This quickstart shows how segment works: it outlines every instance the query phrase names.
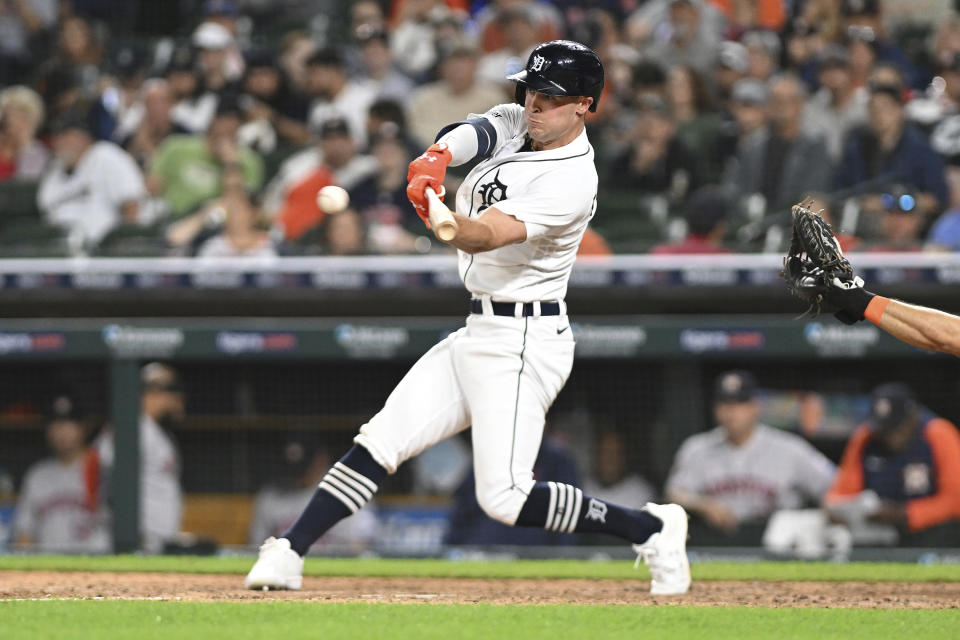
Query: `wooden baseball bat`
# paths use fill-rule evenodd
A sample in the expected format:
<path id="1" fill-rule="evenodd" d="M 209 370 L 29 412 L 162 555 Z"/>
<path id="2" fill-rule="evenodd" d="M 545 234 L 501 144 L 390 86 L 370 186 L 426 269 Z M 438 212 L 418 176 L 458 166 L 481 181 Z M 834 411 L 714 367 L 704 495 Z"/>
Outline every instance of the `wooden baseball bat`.
<path id="1" fill-rule="evenodd" d="M 430 224 L 434 233 L 441 241 L 448 242 L 454 239 L 458 232 L 458 225 L 451 211 L 443 202 L 435 191 L 431 187 L 426 187 L 425 192 L 428 203 L 428 211 Z"/>

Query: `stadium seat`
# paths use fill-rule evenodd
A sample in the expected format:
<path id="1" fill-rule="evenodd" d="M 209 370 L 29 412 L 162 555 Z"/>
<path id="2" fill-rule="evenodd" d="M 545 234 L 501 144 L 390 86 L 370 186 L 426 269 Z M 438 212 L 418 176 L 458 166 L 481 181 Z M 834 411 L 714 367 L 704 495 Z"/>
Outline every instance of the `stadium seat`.
<path id="1" fill-rule="evenodd" d="M 599 195 L 596 215 L 591 222 L 591 226 L 606 239 L 614 253 L 642 252 L 656 245 L 666 241 L 667 218 L 660 220 L 653 214 L 650 199 L 633 191 L 623 191 L 601 190 Z"/>
<path id="2" fill-rule="evenodd" d="M 9 221 L 0 228 L 0 257 L 11 258 L 40 257 L 66 257 L 72 254 L 69 246 L 65 229 L 27 218 Z"/>
<path id="3" fill-rule="evenodd" d="M 40 214 L 36 201 L 38 186 L 38 182 L 9 180 L 0 182 L 0 223 L 17 219 L 28 219 L 39 220 Z"/>
<path id="4" fill-rule="evenodd" d="M 93 251 L 94 255 L 104 257 L 161 257 L 168 254 L 168 249 L 163 239 L 163 235 L 160 227 L 155 225 L 146 227 L 131 225 L 121 225 L 108 233 L 101 241 Z"/>

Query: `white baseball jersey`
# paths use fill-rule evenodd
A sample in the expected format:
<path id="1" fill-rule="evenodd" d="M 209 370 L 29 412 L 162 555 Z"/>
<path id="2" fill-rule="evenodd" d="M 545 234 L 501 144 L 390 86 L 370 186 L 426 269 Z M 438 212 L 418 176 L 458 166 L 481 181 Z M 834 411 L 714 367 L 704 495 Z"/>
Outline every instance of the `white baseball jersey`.
<path id="1" fill-rule="evenodd" d="M 580 240 L 594 209 L 597 181 L 592 149 L 584 132 L 562 148 L 544 151 L 519 151 L 525 142 L 526 124 L 522 107 L 502 104 L 484 115 L 496 131 L 496 140 L 489 153 L 469 174 L 457 193 L 457 212 L 475 219 L 491 205 L 525 223 L 528 237 L 524 242 L 473 255 L 460 253 L 460 274 L 469 292 L 483 299 L 483 313 L 471 313 L 465 326 L 436 345 L 415 364 L 390 395 L 383 409 L 362 427 L 355 441 L 365 447 L 379 464 L 392 474 L 401 463 L 440 441 L 471 426 L 476 494 L 479 504 L 488 515 L 507 524 L 514 524 L 534 483 L 533 468 L 541 442 L 546 413 L 566 381 L 572 368 L 574 343 L 563 304 L 559 315 L 541 315 L 539 305 L 531 305 L 535 315 L 523 316 L 520 304 L 512 316 L 494 315 L 490 300 L 507 302 L 562 301 Z M 479 127 L 476 134 L 489 136 L 489 127 Z"/>
<path id="2" fill-rule="evenodd" d="M 147 193 L 142 173 L 132 156 L 118 146 L 110 142 L 98 142 L 91 146 L 69 174 L 59 162 L 55 163 L 41 181 L 38 192 L 38 203 L 48 222 L 80 233 L 86 242 L 95 243 L 121 222 L 121 207 L 128 201 L 143 201 Z"/>
<path id="3" fill-rule="evenodd" d="M 528 237 L 525 242 L 474 255 L 459 251 L 459 271 L 466 288 L 477 297 L 485 294 L 498 301 L 523 302 L 561 300 L 565 297 L 569 277 L 580 241 L 595 210 L 598 180 L 594 164 L 594 153 L 585 131 L 571 143 L 560 148 L 543 151 L 520 151 L 526 140 L 527 127 L 522 105 L 506 104 L 495 107 L 482 116 L 491 122 L 497 133 L 497 141 L 491 156 L 477 164 L 468 174 L 457 192 L 456 211 L 474 219 L 491 205 L 525 223 Z"/>
<path id="4" fill-rule="evenodd" d="M 689 437 L 679 449 L 666 485 L 666 491 L 681 490 L 716 499 L 731 508 L 740 521 L 762 521 L 779 509 L 797 509 L 807 501 L 818 503 L 831 484 L 836 470 L 833 463 L 800 436 L 759 424 L 750 439 L 740 446 L 734 446 L 727 438 L 723 427 Z"/>
<path id="5" fill-rule="evenodd" d="M 65 553 L 101 553 L 110 551 L 110 539 L 107 514 L 98 504 L 94 510 L 90 508 L 84 476 L 85 457 L 81 456 L 70 464 L 65 464 L 54 458 L 42 460 L 30 467 L 26 474 L 16 507 L 14 530 L 16 536 L 29 536 L 42 551 Z"/>

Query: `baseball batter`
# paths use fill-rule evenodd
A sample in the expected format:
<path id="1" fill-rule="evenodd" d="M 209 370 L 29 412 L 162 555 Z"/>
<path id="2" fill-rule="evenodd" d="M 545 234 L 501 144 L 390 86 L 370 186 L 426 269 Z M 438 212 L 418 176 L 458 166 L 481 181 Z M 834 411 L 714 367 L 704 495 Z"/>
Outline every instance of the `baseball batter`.
<path id="1" fill-rule="evenodd" d="M 571 41 L 551 41 L 535 47 L 522 71 L 508 78 L 517 83 L 516 104 L 505 104 L 442 129 L 436 143 L 410 164 L 407 195 L 424 221 L 428 221 L 427 186 L 440 194 L 447 166 L 477 161 L 457 192 L 455 218 L 460 230 L 450 243 L 459 250 L 459 274 L 472 296 L 467 324 L 432 348 L 411 369 L 388 398 L 383 409 L 361 428 L 354 447 L 328 472 L 297 522 L 280 539 L 268 538 L 245 581 L 248 588 L 300 588 L 304 553 L 330 526 L 369 502 L 383 478 L 404 462 L 435 443 L 471 427 L 478 503 L 490 517 L 509 525 L 541 527 L 560 532 L 606 532 L 632 542 L 651 568 L 653 594 L 685 593 L 691 582 L 686 554 L 687 516 L 681 506 L 649 504 L 635 511 L 591 497 L 572 485 L 534 480 L 532 471 L 542 436 L 546 412 L 569 377 L 575 348 L 564 300 L 578 245 L 596 208 L 597 176 L 585 127 L 586 114 L 596 110 L 603 86 L 603 66 L 592 50 Z"/>

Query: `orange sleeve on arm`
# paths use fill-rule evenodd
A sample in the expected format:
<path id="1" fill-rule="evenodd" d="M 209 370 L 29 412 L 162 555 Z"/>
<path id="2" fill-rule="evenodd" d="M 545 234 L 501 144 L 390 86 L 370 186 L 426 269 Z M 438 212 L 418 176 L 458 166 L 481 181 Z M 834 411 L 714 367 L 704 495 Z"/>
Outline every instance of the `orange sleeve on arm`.
<path id="1" fill-rule="evenodd" d="M 864 317 L 871 322 L 878 325 L 886 308 L 890 301 L 890 299 L 882 296 L 876 295 L 870 301 L 864 312 Z"/>
<path id="2" fill-rule="evenodd" d="M 824 503 L 829 504 L 835 501 L 842 501 L 843 499 L 861 492 L 864 488 L 864 477 L 862 463 L 862 454 L 870 432 L 867 427 L 861 426 L 852 435 L 845 449 L 833 483 L 824 498 Z"/>
<path id="3" fill-rule="evenodd" d="M 960 436 L 953 424 L 944 419 L 936 418 L 928 426 L 925 436 L 931 447 L 936 468 L 937 494 L 908 501 L 906 507 L 908 526 L 911 531 L 922 530 L 960 516 Z"/>

